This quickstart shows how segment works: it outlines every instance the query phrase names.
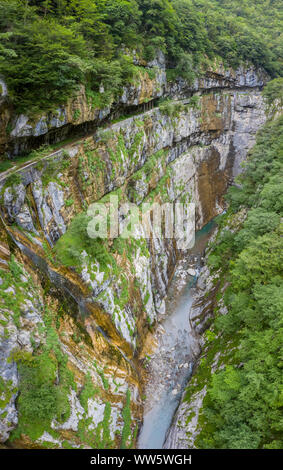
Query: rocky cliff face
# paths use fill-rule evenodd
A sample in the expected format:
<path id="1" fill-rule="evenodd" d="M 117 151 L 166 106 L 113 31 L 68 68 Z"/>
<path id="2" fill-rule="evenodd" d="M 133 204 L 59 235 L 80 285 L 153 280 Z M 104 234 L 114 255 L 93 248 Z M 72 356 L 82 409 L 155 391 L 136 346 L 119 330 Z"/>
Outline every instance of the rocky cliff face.
<path id="1" fill-rule="evenodd" d="M 119 224 L 124 229 L 129 221 L 129 214 L 125 209 L 125 203 L 136 203 L 140 208 L 143 202 L 196 202 L 196 227 L 200 228 L 223 209 L 223 196 L 230 181 L 240 170 L 240 164 L 254 141 L 255 133 L 265 120 L 264 105 L 259 91 L 265 80 L 264 74 L 251 69 L 210 71 L 191 87 L 181 80 L 168 84 L 164 68 L 160 62 L 153 78 L 143 76 L 138 84 L 124 90 L 118 105 L 128 109 L 163 95 L 173 97 L 174 101 L 97 129 L 92 135 L 72 143 L 51 154 L 37 154 L 33 159 L 0 175 L 1 205 L 1 290 L 2 296 L 0 330 L 3 351 L 0 357 L 1 426 L 0 431 L 1 441 L 15 447 L 112 447 L 133 445 L 142 417 L 141 383 L 143 374 L 141 364 L 147 332 L 164 310 L 164 300 L 176 260 L 181 255 L 173 240 L 155 236 L 146 241 L 144 222 L 136 225 L 136 239 L 127 240 L 121 237 L 102 243 L 88 240 L 82 214 L 91 203 L 98 201 L 108 204 L 111 194 L 119 198 Z M 77 125 L 102 122 L 106 115 L 112 116 L 113 109 L 95 110 L 87 102 L 86 91 L 82 89 L 73 101 L 57 112 L 58 116 L 42 116 L 32 123 L 26 116 L 15 117 L 9 137 L 2 136 L 2 144 L 15 153 L 30 146 L 34 139 L 62 129 L 68 133 Z M 1 121 L 7 120 L 3 112 Z"/>
<path id="2" fill-rule="evenodd" d="M 92 133 L 95 128 L 103 123 L 123 114 L 131 113 L 134 109 L 141 111 L 150 107 L 160 98 L 184 99 L 199 91 L 223 89 L 241 89 L 262 87 L 269 77 L 263 70 L 257 70 L 252 66 L 241 66 L 235 71 L 230 68 L 226 68 L 221 64 L 215 64 L 215 67 L 208 70 L 191 85 L 181 78 L 174 81 L 168 81 L 165 68 L 165 58 L 161 52 L 153 61 L 142 65 L 138 63 L 139 71 L 134 82 L 126 86 L 122 89 L 119 97 L 107 106 L 97 103 L 95 97 L 82 85 L 67 103 L 53 111 L 33 116 L 15 114 L 9 98 L 9 91 L 3 79 L 0 76 L 0 150 L 1 154 L 5 152 L 10 157 L 26 152 L 35 147 L 44 144 L 50 144 L 88 132 Z M 102 86 L 99 93 L 103 104 L 104 91 Z"/>
<path id="3" fill-rule="evenodd" d="M 219 345 L 217 339 L 212 346 L 209 340 L 203 334 L 206 329 L 210 326 L 216 310 L 221 315 L 227 314 L 227 308 L 224 303 L 224 293 L 228 286 L 227 282 L 221 284 L 219 272 L 212 274 L 207 265 L 207 256 L 209 253 L 209 246 L 207 247 L 202 269 L 198 278 L 195 291 L 193 304 L 190 310 L 190 323 L 194 333 L 198 338 L 198 342 L 200 346 L 200 353 L 198 358 L 195 363 L 193 373 L 188 385 L 184 391 L 179 405 L 167 434 L 163 447 L 169 449 L 191 449 L 196 447 L 196 441 L 202 428 L 202 421 L 203 401 L 207 392 L 207 385 L 209 378 L 214 372 L 222 369 L 225 365 L 229 354 L 233 353 L 235 346 L 232 341 L 225 345 L 225 349 Z M 242 210 L 228 222 L 224 230 L 237 231 L 246 217 L 246 211 Z M 204 369 L 200 370 L 200 364 L 205 364 L 205 374 Z M 216 232 L 210 241 L 213 242 Z"/>

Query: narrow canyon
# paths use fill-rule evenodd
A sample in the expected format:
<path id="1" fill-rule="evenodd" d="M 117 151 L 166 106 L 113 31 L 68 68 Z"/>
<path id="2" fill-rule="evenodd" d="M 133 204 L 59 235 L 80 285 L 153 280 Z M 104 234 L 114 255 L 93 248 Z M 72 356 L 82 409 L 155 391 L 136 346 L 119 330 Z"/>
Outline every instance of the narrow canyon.
<path id="1" fill-rule="evenodd" d="M 218 64 L 191 84 L 181 79 L 167 81 L 164 55 L 160 52 L 153 62 L 142 67 L 137 82 L 126 87 L 115 105 L 98 110 L 89 103 L 84 86 L 64 105 L 32 121 L 24 114 L 13 116 L 10 134 L 2 134 L 0 143 L 13 165 L 0 175 L 1 208 L 0 286 L 5 302 L 1 307 L 0 333 L 2 346 L 0 360 L 1 410 L 0 439 L 5 447 L 32 448 L 52 447 L 63 448 L 95 447 L 184 448 L 193 446 L 204 389 L 194 393 L 189 404 L 183 401 L 182 392 L 197 363 L 202 344 L 202 335 L 212 314 L 216 288 L 206 266 L 205 247 L 215 228 L 212 220 L 226 209 L 224 197 L 228 187 L 242 170 L 241 165 L 255 141 L 255 134 L 266 121 L 266 107 L 261 92 L 269 77 L 262 69 L 247 65 L 234 70 Z M 94 202 L 108 203 L 112 194 L 119 199 L 119 220 L 125 227 L 128 215 L 120 209 L 120 204 L 135 203 L 139 208 L 144 203 L 196 203 L 196 246 L 190 251 L 179 250 L 174 240 L 155 236 L 146 242 L 142 223 L 137 228 L 138 238 L 128 241 L 120 237 L 104 242 L 88 239 L 86 232 L 87 207 Z M 8 89 L 2 85 L 1 124 L 11 122 Z M 31 152 L 29 159 L 17 160 L 17 155 Z M 32 398 L 39 405 L 37 410 L 29 410 Z M 47 379 L 42 384 L 40 374 Z"/>

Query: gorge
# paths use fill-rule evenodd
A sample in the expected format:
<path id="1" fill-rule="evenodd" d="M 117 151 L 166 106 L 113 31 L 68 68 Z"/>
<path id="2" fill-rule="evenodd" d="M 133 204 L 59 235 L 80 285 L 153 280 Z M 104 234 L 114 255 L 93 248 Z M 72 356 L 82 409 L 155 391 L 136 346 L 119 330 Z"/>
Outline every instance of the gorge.
<path id="1" fill-rule="evenodd" d="M 1 155 L 0 192 L 0 441 L 2 448 L 91 448 L 95 449 L 158 448 L 175 449 L 224 446 L 220 436 L 211 441 L 210 430 L 223 427 L 224 418 L 212 426 L 211 393 L 215 392 L 215 404 L 221 399 L 210 382 L 218 372 L 231 371 L 241 323 L 230 326 L 226 296 L 234 282 L 226 272 L 238 263 L 232 258 L 242 242 L 236 240 L 231 251 L 225 236 L 230 238 L 249 223 L 249 210 L 271 211 L 281 200 L 279 161 L 272 175 L 275 198 L 270 205 L 253 205 L 253 194 L 260 194 L 261 187 L 254 185 L 254 192 L 248 189 L 246 200 L 237 194 L 246 183 L 241 181 L 245 161 L 252 152 L 266 152 L 266 166 L 248 167 L 248 178 L 264 181 L 271 172 L 267 153 L 279 149 L 279 126 L 282 110 L 282 98 L 269 99 L 270 69 L 243 59 L 238 66 L 230 66 L 218 56 L 203 66 L 202 71 L 190 80 L 172 72 L 168 58 L 160 47 L 155 47 L 153 57 L 141 60 L 137 51 L 126 51 L 126 57 L 133 59 L 135 74 L 131 81 L 124 80 L 115 99 L 108 103 L 107 86 L 101 81 L 98 92 L 92 93 L 83 81 L 61 102 L 30 114 L 14 104 L 16 90 L 11 91 L 3 73 L 0 77 L 0 147 Z M 195 203 L 196 244 L 191 250 L 179 250 L 175 238 L 165 238 L 153 229 L 151 237 L 146 239 L 146 226 L 139 220 L 135 227 L 135 237 L 127 238 L 122 235 L 132 221 L 130 207 L 133 203 L 142 211 L 142 204 Z M 123 233 L 116 237 L 90 239 L 87 229 L 91 219 L 89 208 L 94 202 L 102 203 L 111 211 L 111 196 L 117 196 L 119 222 Z M 279 425 L 271 436 L 236 442 L 235 446 L 252 447 L 281 442 Z M 257 150 L 256 137 L 262 128 L 270 136 L 270 149 Z M 279 234 L 279 208 L 266 217 L 275 233 Z M 217 316 L 228 317 L 223 338 L 213 321 Z M 267 221 L 256 222 L 260 235 L 265 236 Z M 243 313 L 253 311 L 244 298 L 239 300 Z M 281 247 L 274 242 L 272 253 Z M 217 242 L 224 248 L 219 256 Z M 274 260 L 276 276 L 281 274 Z M 276 410 L 280 400 L 276 390 Z"/>

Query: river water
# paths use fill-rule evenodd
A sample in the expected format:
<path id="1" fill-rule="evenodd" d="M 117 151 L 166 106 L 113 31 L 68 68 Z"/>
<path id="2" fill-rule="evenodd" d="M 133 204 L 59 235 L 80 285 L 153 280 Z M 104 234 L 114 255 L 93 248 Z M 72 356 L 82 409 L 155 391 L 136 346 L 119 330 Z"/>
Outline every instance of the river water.
<path id="1" fill-rule="evenodd" d="M 153 354 L 148 358 L 148 379 L 145 390 L 144 414 L 143 423 L 138 439 L 138 449 L 161 449 L 165 440 L 166 434 L 180 400 L 184 388 L 190 376 L 193 365 L 199 352 L 199 344 L 198 339 L 191 328 L 189 318 L 198 272 L 201 265 L 201 258 L 215 225 L 211 222 L 196 234 L 196 242 L 194 247 L 186 257 L 178 263 L 169 289 L 166 301 L 166 312 L 163 319 L 158 326 L 155 332 L 156 347 Z"/>

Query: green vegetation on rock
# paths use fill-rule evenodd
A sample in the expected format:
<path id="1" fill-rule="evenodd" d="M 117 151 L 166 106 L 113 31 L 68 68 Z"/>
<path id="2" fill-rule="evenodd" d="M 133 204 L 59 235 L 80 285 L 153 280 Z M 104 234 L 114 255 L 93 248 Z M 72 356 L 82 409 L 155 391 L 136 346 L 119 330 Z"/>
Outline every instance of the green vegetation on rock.
<path id="1" fill-rule="evenodd" d="M 133 63 L 133 50 L 142 61 L 152 61 L 159 49 L 165 53 L 168 65 L 168 78 L 180 76 L 191 82 L 202 69 L 222 58 L 227 65 L 236 67 L 243 61 L 250 61 L 256 66 L 262 66 L 273 76 L 278 75 L 282 64 L 282 48 L 281 44 L 282 18 L 280 14 L 280 0 L 256 0 L 245 2 L 238 0 L 172 0 L 113 0 L 109 1 L 93 0 L 49 0 L 0 0 L 0 57 L 1 73 L 7 83 L 11 98 L 18 111 L 33 114 L 46 110 L 56 110 L 57 106 L 64 103 L 81 84 L 85 84 L 88 97 L 93 107 L 102 108 L 112 103 L 121 93 L 125 83 L 133 83 L 141 69 Z M 149 69 L 149 74 L 153 79 L 154 69 Z M 80 116 L 75 111 L 74 121 Z M 102 84 L 104 92 L 100 92 Z"/>

